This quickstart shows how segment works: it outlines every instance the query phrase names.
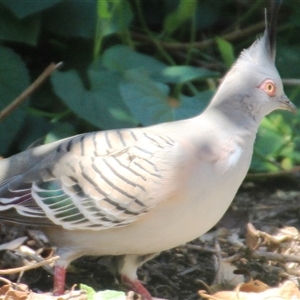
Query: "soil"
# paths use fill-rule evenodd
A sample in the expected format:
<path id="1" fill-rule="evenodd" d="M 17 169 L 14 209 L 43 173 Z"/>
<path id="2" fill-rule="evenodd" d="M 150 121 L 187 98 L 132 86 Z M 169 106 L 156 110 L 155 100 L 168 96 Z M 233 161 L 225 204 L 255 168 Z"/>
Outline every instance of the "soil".
<path id="1" fill-rule="evenodd" d="M 145 285 L 153 296 L 174 300 L 194 300 L 199 299 L 198 290 L 216 289 L 216 284 L 225 284 L 217 289 L 232 289 L 231 278 L 226 272 L 231 274 L 233 269 L 242 269 L 246 281 L 249 277 L 260 280 L 271 286 L 276 286 L 281 282 L 287 279 L 295 279 L 299 271 L 298 264 L 289 265 L 275 259 L 271 260 L 260 253 L 293 254 L 298 255 L 298 230 L 300 229 L 299 216 L 300 183 L 298 170 L 278 174 L 254 175 L 249 176 L 239 190 L 230 208 L 219 223 L 206 235 L 187 244 L 162 253 L 154 259 L 143 265 L 138 272 L 138 277 Z M 67 282 L 69 287 L 76 283 L 82 283 L 92 287 L 97 291 L 105 289 L 126 290 L 119 282 L 118 278 L 110 270 L 110 257 L 84 257 L 74 262 L 68 269 Z M 20 281 L 29 285 L 32 290 L 39 292 L 46 292 L 51 290 L 53 281 L 52 275 L 42 268 L 27 271 L 20 277 Z M 0 251 L 0 269 L 15 267 L 21 264 L 19 257 L 12 251 Z M 26 235 L 26 229 L 20 226 L 9 229 L 3 224 L 0 237 L 2 243 L 20 236 Z M 252 242 L 246 239 L 247 225 L 249 221 L 258 231 L 270 234 L 270 240 L 266 242 L 265 234 L 254 240 L 257 245 L 253 246 L 253 236 Z M 281 239 L 277 246 L 278 232 L 281 228 L 291 228 L 295 237 L 291 239 Z M 19 274 L 6 276 L 11 280 L 17 281 Z M 220 267 L 225 261 L 226 271 L 220 271 Z M 276 242 L 272 241 L 275 236 Z"/>

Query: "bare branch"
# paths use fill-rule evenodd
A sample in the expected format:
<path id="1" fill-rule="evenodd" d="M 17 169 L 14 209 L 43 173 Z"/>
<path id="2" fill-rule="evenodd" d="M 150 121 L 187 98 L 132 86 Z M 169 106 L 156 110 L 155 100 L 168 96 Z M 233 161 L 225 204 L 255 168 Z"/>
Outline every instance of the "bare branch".
<path id="1" fill-rule="evenodd" d="M 33 265 L 24 266 L 16 268 L 7 269 L 5 270 L 0 270 L 0 274 L 11 274 L 18 273 L 24 271 L 25 271 L 39 267 L 49 264 L 59 259 L 59 256 L 55 256 L 40 262 L 32 264 Z"/>
<path id="2" fill-rule="evenodd" d="M 26 89 L 21 93 L 21 95 L 16 98 L 7 106 L 0 112 L 0 121 L 2 121 L 14 110 L 30 96 L 47 78 L 58 68 L 62 65 L 62 62 L 61 62 L 57 64 L 51 63 L 35 81 Z"/>
<path id="3" fill-rule="evenodd" d="M 212 39 L 208 39 L 200 42 L 188 43 L 173 43 L 171 42 L 155 41 L 160 43 L 160 45 L 166 49 L 173 50 L 186 50 L 189 48 L 194 47 L 192 48 L 202 49 L 207 47 L 215 43 L 215 39 L 213 37 Z M 229 41 L 233 41 L 243 37 L 248 36 L 256 32 L 263 30 L 265 25 L 264 21 L 259 23 L 258 23 L 248 27 L 249 28 L 241 29 L 237 29 L 234 31 L 230 33 L 222 35 L 221 38 L 226 40 Z M 140 33 L 135 32 L 131 32 L 132 36 L 136 39 L 143 41 L 149 42 L 155 44 L 155 43 L 152 38 L 150 38 L 147 36 Z"/>

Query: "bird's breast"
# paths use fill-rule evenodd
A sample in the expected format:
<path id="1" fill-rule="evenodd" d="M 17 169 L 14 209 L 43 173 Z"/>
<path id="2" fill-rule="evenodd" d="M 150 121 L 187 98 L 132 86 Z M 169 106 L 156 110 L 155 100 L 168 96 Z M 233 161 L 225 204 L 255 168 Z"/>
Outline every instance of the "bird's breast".
<path id="1" fill-rule="evenodd" d="M 144 214 L 127 226 L 96 231 L 88 231 L 82 230 L 76 232 L 70 231 L 65 235 L 69 237 L 57 243 L 69 245 L 73 243 L 75 247 L 83 247 L 86 254 L 99 255 L 145 254 L 159 252 L 180 245 L 198 237 L 206 232 L 219 221 L 228 208 L 245 176 L 249 166 L 252 152 L 248 150 L 252 146 L 246 147 L 239 143 L 234 144 L 231 140 L 219 145 L 219 156 L 215 147 L 208 147 L 199 154 L 198 148 L 185 144 L 183 149 L 178 149 L 171 153 L 172 157 L 163 156 L 158 159 L 165 159 L 165 163 L 156 165 L 163 165 L 165 170 L 161 170 L 161 177 L 156 189 L 151 191 L 151 197 L 155 198 L 156 204 Z M 74 234 L 78 238 L 69 238 Z M 169 160 L 169 168 L 167 163 Z"/>

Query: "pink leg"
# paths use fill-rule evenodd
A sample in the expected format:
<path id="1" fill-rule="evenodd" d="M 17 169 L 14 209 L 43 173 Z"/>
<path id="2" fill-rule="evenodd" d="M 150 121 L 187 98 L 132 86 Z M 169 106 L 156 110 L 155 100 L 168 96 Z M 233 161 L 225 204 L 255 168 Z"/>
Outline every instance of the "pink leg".
<path id="1" fill-rule="evenodd" d="M 121 278 L 122 282 L 132 290 L 137 293 L 141 295 L 143 300 L 152 300 L 152 297 L 148 291 L 142 284 L 138 279 L 137 281 L 137 279 L 133 281 L 128 278 L 127 276 L 123 275 L 121 275 Z"/>
<path id="2" fill-rule="evenodd" d="M 59 266 L 55 266 L 54 275 L 54 282 L 53 295 L 57 296 L 65 294 L 64 293 L 65 289 L 65 285 L 66 269 L 63 267 Z"/>

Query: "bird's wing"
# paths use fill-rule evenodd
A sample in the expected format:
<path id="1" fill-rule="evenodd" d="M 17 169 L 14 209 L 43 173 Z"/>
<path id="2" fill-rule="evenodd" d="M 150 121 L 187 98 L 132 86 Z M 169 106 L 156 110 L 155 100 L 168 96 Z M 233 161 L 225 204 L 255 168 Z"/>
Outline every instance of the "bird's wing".
<path id="1" fill-rule="evenodd" d="M 133 222 L 154 206 L 158 200 L 154 195 L 160 186 L 162 173 L 172 166 L 169 158 L 177 142 L 166 136 L 137 129 L 133 130 L 128 129 L 92 133 L 80 135 L 64 141 L 47 155 L 43 155 L 40 161 L 28 170 L 3 181 L 0 186 L 0 214 L 5 218 L 13 221 L 32 224 L 49 225 L 60 225 L 67 229 L 101 229 L 124 226 Z"/>

